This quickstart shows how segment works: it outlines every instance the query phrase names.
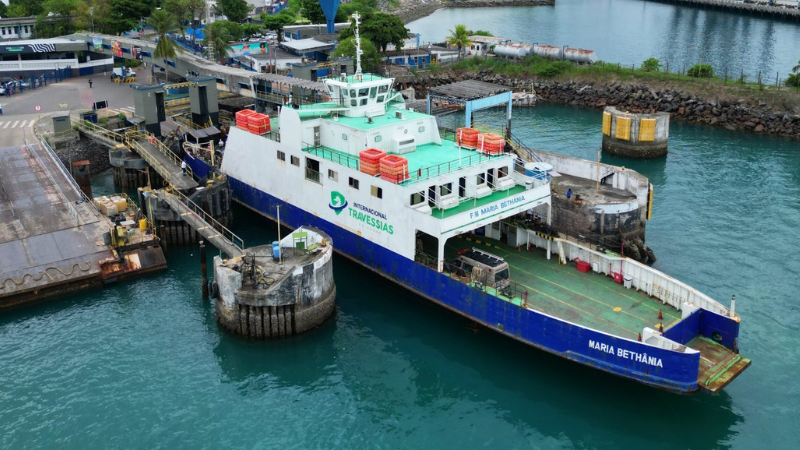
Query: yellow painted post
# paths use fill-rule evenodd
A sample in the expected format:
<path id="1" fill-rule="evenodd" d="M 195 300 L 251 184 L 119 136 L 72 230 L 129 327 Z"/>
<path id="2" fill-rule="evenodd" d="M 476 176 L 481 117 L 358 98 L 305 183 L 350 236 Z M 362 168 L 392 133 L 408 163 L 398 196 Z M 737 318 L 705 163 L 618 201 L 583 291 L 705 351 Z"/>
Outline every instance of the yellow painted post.
<path id="1" fill-rule="evenodd" d="M 656 119 L 641 119 L 640 123 L 639 136 L 639 142 L 650 142 L 654 141 L 655 130 L 656 126 Z"/>
<path id="2" fill-rule="evenodd" d="M 617 116 L 616 121 L 616 129 L 615 138 L 617 139 L 629 141 L 630 140 L 631 122 L 631 118 L 627 117 Z"/>
<path id="3" fill-rule="evenodd" d="M 652 183 L 649 186 L 648 195 L 647 212 L 646 216 L 647 220 L 650 220 L 652 216 L 653 198 L 653 191 L 654 189 Z"/>
<path id="4" fill-rule="evenodd" d="M 603 112 L 602 125 L 602 133 L 607 136 L 610 136 L 611 132 L 611 114 L 607 112 Z"/>

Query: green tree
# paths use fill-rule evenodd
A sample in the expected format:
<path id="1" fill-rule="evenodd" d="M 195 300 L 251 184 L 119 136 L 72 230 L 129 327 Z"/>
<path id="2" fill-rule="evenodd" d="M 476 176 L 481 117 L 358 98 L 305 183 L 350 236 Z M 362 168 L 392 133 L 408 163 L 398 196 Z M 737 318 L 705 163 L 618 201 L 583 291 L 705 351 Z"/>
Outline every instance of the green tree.
<path id="1" fill-rule="evenodd" d="M 294 12 L 288 9 L 284 9 L 280 13 L 273 15 L 265 14 L 267 13 L 262 14 L 263 27 L 268 30 L 272 30 L 276 32 L 278 36 L 278 40 L 282 42 L 283 36 L 283 27 L 296 23 L 297 17 Z"/>
<path id="2" fill-rule="evenodd" d="M 148 25 L 153 28 L 157 36 L 158 41 L 153 51 L 152 55 L 153 59 L 160 59 L 165 60 L 169 58 L 175 58 L 177 53 L 182 51 L 181 47 L 177 46 L 167 35 L 178 28 L 178 24 L 176 18 L 165 10 L 161 9 L 153 12 L 148 19 Z"/>
<path id="3" fill-rule="evenodd" d="M 246 0 L 217 0 L 217 12 L 220 12 L 224 15 L 231 21 L 239 23 L 245 20 L 252 7 L 248 4 Z"/>
<path id="4" fill-rule="evenodd" d="M 792 73 L 796 74 L 799 70 L 800 72 L 800 61 L 797 62 L 799 63 L 792 68 Z"/>
<path id="5" fill-rule="evenodd" d="M 793 73 L 789 75 L 788 76 L 784 83 L 786 86 L 795 87 L 800 87 L 800 75 L 796 74 L 797 73 Z"/>
<path id="6" fill-rule="evenodd" d="M 42 6 L 46 12 L 41 13 L 37 18 L 36 26 L 38 34 L 42 37 L 53 37 L 74 33 L 78 27 L 76 22 L 83 23 L 78 16 L 82 9 L 84 12 L 88 10 L 86 4 L 80 0 L 46 0 Z"/>
<path id="7" fill-rule="evenodd" d="M 263 31 L 262 26 L 250 23 L 245 23 L 241 25 L 241 30 L 242 38 L 251 38 L 254 34 L 258 34 Z"/>
<path id="8" fill-rule="evenodd" d="M 326 23 L 326 18 L 323 11 L 321 6 L 318 0 L 300 0 L 301 15 L 311 21 L 311 23 L 318 24 L 322 24 Z"/>
<path id="9" fill-rule="evenodd" d="M 4 17 L 3 18 L 7 17 L 7 5 L 1 1 L 0 2 L 0 17 Z"/>
<path id="10" fill-rule="evenodd" d="M 230 37 L 230 40 L 241 40 L 243 36 L 243 29 L 241 24 L 235 22 L 229 21 L 216 21 L 212 23 L 205 26 L 207 35 L 209 27 L 222 27 L 226 28 L 227 33 Z"/>
<path id="11" fill-rule="evenodd" d="M 474 30 L 476 31 L 469 30 L 468 33 L 469 36 L 475 35 L 476 36 L 486 36 L 491 37 L 495 36 L 490 32 L 485 30 Z"/>
<path id="12" fill-rule="evenodd" d="M 372 12 L 376 12 L 379 11 L 378 4 L 378 0 L 354 0 L 348 3 L 340 5 L 337 11 L 336 18 L 336 22 L 343 22 L 348 21 L 351 15 L 357 11 L 362 15 Z"/>
<path id="13" fill-rule="evenodd" d="M 109 0 L 109 16 L 103 26 L 104 31 L 109 34 L 117 34 L 129 31 L 135 28 L 141 22 L 143 18 L 147 18 L 155 8 L 155 0 Z M 98 21 L 95 17 L 95 25 L 97 29 Z"/>
<path id="14" fill-rule="evenodd" d="M 646 60 L 642 63 L 642 69 L 647 72 L 656 72 L 661 68 L 661 64 L 659 60 L 651 57 Z"/>
<path id="15" fill-rule="evenodd" d="M 687 75 L 691 77 L 702 78 L 709 78 L 713 77 L 714 73 L 713 67 L 708 64 L 697 64 L 688 69 Z"/>
<path id="16" fill-rule="evenodd" d="M 206 46 L 205 56 L 213 60 L 224 65 L 228 56 L 232 51 L 232 47 L 228 43 L 232 38 L 226 26 L 222 25 L 218 25 L 206 27 L 206 36 L 202 43 Z"/>
<path id="17" fill-rule="evenodd" d="M 462 49 L 470 45 L 471 43 L 468 31 L 465 25 L 461 24 L 457 24 L 453 30 L 450 30 L 451 35 L 446 38 L 448 43 L 452 45 L 457 47 L 459 52 L 459 58 L 463 57 L 462 53 Z"/>
<path id="18" fill-rule="evenodd" d="M 362 59 L 362 69 L 365 71 L 372 71 L 377 68 L 381 60 L 381 57 L 373 43 L 368 39 L 362 37 L 361 39 Z M 332 55 L 337 58 L 346 57 L 356 58 L 356 46 L 355 37 L 350 37 L 340 42 Z"/>
<path id="19" fill-rule="evenodd" d="M 388 45 L 391 44 L 398 50 L 402 49 L 404 41 L 408 38 L 408 30 L 398 16 L 382 13 L 369 13 L 364 16 L 363 21 L 360 27 L 361 36 L 370 40 L 381 52 L 385 52 Z M 355 25 L 352 19 L 352 26 L 340 32 L 340 39 L 344 40 L 354 35 Z"/>
<path id="20" fill-rule="evenodd" d="M 27 17 L 36 15 L 37 16 L 47 11 L 43 8 L 44 0 L 10 0 L 9 3 L 8 13 L 10 17 Z"/>

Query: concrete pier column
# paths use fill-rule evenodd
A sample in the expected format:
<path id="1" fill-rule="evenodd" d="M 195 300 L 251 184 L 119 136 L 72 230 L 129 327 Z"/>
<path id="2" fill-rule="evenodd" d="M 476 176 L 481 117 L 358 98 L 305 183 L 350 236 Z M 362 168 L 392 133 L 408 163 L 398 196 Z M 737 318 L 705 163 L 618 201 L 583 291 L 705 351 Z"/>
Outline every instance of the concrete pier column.
<path id="1" fill-rule="evenodd" d="M 208 276 L 206 254 L 206 249 L 204 241 L 200 239 L 199 244 L 200 250 L 201 272 L 201 286 L 203 298 L 206 299 L 209 297 L 208 280 Z"/>
<path id="2" fill-rule="evenodd" d="M 651 114 L 638 114 L 623 112 L 609 106 L 604 109 L 602 123 L 602 150 L 612 155 L 636 158 L 654 158 L 666 155 L 668 150 L 669 120 L 669 114 L 662 112 Z"/>

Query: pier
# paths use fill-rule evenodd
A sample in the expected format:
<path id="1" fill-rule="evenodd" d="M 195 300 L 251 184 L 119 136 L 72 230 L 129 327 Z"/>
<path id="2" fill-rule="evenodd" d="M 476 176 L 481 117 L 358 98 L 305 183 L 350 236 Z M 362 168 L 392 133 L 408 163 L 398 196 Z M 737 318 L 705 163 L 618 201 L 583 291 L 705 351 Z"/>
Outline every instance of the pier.
<path id="1" fill-rule="evenodd" d="M 800 9 L 798 9 L 798 3 L 780 2 L 773 4 L 763 1 L 758 2 L 752 1 L 747 3 L 740 0 L 648 0 L 655 2 L 688 5 L 704 8 L 732 11 L 762 16 L 770 16 L 778 18 L 793 20 L 800 20 Z"/>
<path id="2" fill-rule="evenodd" d="M 104 284 L 128 277 L 165 269 L 166 262 L 154 236 L 145 232 L 134 233 L 124 242 L 111 239 L 111 232 L 116 231 L 115 224 L 95 207 L 94 203 L 81 190 L 46 143 L 30 143 L 26 141 L 24 146 L 0 148 L 0 255 L 0 310 L 80 289 Z"/>

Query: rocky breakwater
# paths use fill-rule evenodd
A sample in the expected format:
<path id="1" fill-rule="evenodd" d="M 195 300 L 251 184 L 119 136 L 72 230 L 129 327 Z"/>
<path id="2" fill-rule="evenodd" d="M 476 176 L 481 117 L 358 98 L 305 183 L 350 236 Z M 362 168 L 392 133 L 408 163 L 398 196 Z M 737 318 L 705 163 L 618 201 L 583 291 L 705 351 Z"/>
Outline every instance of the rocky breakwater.
<path id="1" fill-rule="evenodd" d="M 444 70 L 409 79 L 397 79 L 401 86 L 414 87 L 420 96 L 424 96 L 428 87 L 437 86 L 467 79 L 473 79 L 505 85 L 517 91 L 534 89 L 540 101 L 601 109 L 608 105 L 632 113 L 649 113 L 666 112 L 670 114 L 670 119 L 722 127 L 731 130 L 741 130 L 800 139 L 800 95 L 787 91 L 750 92 L 731 86 L 725 86 L 653 81 L 648 83 L 610 80 L 604 81 L 575 79 L 567 80 L 553 80 L 530 77 L 514 77 L 488 72 L 471 72 Z"/>

